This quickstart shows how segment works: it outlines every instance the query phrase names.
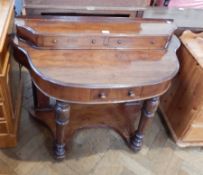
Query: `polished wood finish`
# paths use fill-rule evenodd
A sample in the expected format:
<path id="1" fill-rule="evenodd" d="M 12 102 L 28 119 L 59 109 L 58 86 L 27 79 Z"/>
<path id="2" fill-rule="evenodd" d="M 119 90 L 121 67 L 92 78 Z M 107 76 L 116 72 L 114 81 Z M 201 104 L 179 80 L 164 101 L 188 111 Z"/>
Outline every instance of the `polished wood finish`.
<path id="1" fill-rule="evenodd" d="M 152 116 L 157 108 L 158 102 L 158 97 L 167 91 L 173 78 L 179 69 L 179 64 L 176 57 L 176 49 L 180 46 L 176 37 L 171 35 L 175 28 L 171 21 L 138 19 L 133 21 L 127 18 L 112 19 L 108 17 L 104 18 L 92 17 L 66 17 L 64 18 L 36 18 L 30 19 L 22 18 L 17 22 L 18 34 L 18 38 L 13 39 L 14 54 L 17 61 L 28 69 L 32 77 L 35 102 L 35 109 L 30 113 L 36 118 L 40 120 L 47 125 L 52 131 L 56 140 L 55 149 L 56 158 L 64 158 L 65 152 L 65 145 L 67 142 L 76 131 L 85 127 L 100 126 L 106 126 L 114 129 L 121 134 L 131 148 L 135 150 L 137 133 L 142 135 L 147 122 L 147 117 Z M 63 35 L 63 38 L 68 39 L 74 36 L 76 39 L 82 36 L 81 42 L 84 42 L 85 48 L 78 44 L 71 48 L 64 47 L 64 42 L 60 40 L 61 44 L 53 45 L 39 45 L 40 41 L 45 37 L 51 38 Z M 111 37 L 119 37 L 116 44 L 121 44 L 128 36 L 130 40 L 137 37 L 144 40 L 143 47 L 128 41 L 128 47 L 111 47 Z M 89 48 L 89 42 L 86 42 L 92 34 L 100 38 L 104 36 L 107 39 L 102 42 L 107 46 L 99 45 L 96 48 Z M 137 103 L 142 104 L 144 100 L 143 112 L 137 132 L 136 133 L 134 127 L 136 113 L 139 113 L 142 105 L 137 109 L 132 103 Z M 154 47 L 148 47 L 145 38 L 157 36 L 159 44 L 154 43 Z M 164 47 L 160 47 L 162 43 L 159 37 L 163 37 L 165 32 L 168 39 Z M 132 118 L 127 116 L 130 103 L 135 110 Z M 164 51 L 164 55 L 155 55 L 153 51 Z M 49 32 L 50 24 L 56 24 L 56 28 Z M 109 33 L 98 32 L 104 27 Z M 165 31 L 156 29 L 159 25 L 166 29 Z M 143 56 L 139 53 L 148 51 L 147 55 Z M 128 28 L 124 34 L 124 28 L 125 24 Z M 43 103 L 39 105 L 39 99 L 43 99 Z M 141 46 L 143 41 L 137 40 Z M 27 32 L 36 30 L 28 35 Z M 56 101 L 53 108 L 53 99 Z M 99 18 L 101 23 L 96 22 Z M 31 40 L 36 37 L 38 40 Z M 152 30 L 151 34 L 147 30 Z M 54 123 L 56 116 L 56 125 Z M 138 143 L 142 143 L 141 139 Z M 73 29 L 75 25 L 76 30 Z"/>
<path id="2" fill-rule="evenodd" d="M 93 17 L 65 17 L 61 18 L 57 18 L 49 19 L 50 20 L 42 19 L 32 19 L 20 18 L 16 21 L 17 29 L 17 33 L 20 38 L 27 41 L 35 47 L 38 47 L 48 49 L 94 49 L 120 49 L 125 50 L 129 49 L 135 52 L 134 50 L 139 49 L 139 53 L 148 58 L 150 54 L 155 59 L 160 58 L 164 55 L 171 38 L 171 36 L 176 28 L 176 27 L 171 21 L 167 20 L 145 20 L 141 19 L 133 20 L 127 18 Z M 155 57 L 152 52 L 151 54 L 149 51 L 156 53 Z M 48 34 L 47 32 L 47 28 L 50 28 Z M 110 21 L 114 21 L 113 23 Z M 52 26 L 56 26 L 53 28 Z M 149 31 L 149 27 L 151 30 Z"/>
<path id="3" fill-rule="evenodd" d="M 43 54 L 42 50 L 36 50 L 25 44 L 19 42 L 19 46 L 23 47 L 27 50 L 27 54 L 21 49 L 15 46 L 14 47 L 14 52 L 18 57 L 18 59 L 22 64 L 31 69 L 33 80 L 39 89 L 48 96 L 50 96 L 60 99 L 66 98 L 69 102 L 80 103 L 109 103 L 116 102 L 133 101 L 137 99 L 145 99 L 150 96 L 151 91 L 156 95 L 160 95 L 167 90 L 170 83 L 167 79 L 169 79 L 177 73 L 179 66 L 174 53 L 174 49 L 178 46 L 175 37 L 169 48 L 168 53 L 164 56 L 160 62 L 153 62 L 149 65 L 148 61 L 130 62 L 119 59 L 118 58 L 115 66 L 113 61 L 110 60 L 115 58 L 108 57 L 108 60 L 100 59 L 98 57 L 90 59 L 89 57 L 76 57 L 75 59 L 73 54 L 72 57 L 66 57 L 65 54 L 67 50 L 62 51 L 65 53 L 60 55 L 61 51 L 52 50 L 46 51 L 47 55 Z M 28 60 L 30 58 L 40 72 L 36 72 L 33 66 L 30 67 Z M 43 74 L 48 78 L 53 76 L 53 81 L 44 81 Z M 104 93 L 108 94 L 108 98 L 100 98 L 100 93 Z M 129 91 L 133 91 L 136 96 L 129 96 Z M 122 72 L 123 63 L 126 63 L 125 67 L 126 71 Z M 104 61 L 103 66 L 99 66 L 98 63 Z M 74 69 L 71 69 L 69 64 L 74 64 Z M 61 57 L 50 57 L 56 55 L 57 52 Z M 95 64 L 91 66 L 93 68 L 89 70 L 89 66 L 94 63 L 95 58 Z M 87 73 L 81 77 L 81 75 L 80 71 Z M 151 66 L 151 69 L 142 69 L 145 67 Z M 112 64 L 115 69 L 108 69 Z M 42 53 L 44 59 L 39 59 Z M 158 84 L 151 85 L 154 81 Z M 50 65 L 49 69 L 45 68 Z M 68 61 L 64 63 L 64 59 Z M 67 63 L 67 67 L 63 66 Z M 98 74 L 94 74 L 97 70 Z M 110 78 L 114 75 L 114 79 Z M 78 54 L 79 50 L 75 53 Z M 117 75 L 113 72 L 117 72 Z M 80 94 L 77 94 L 79 90 Z"/>
<path id="4" fill-rule="evenodd" d="M 56 102 L 55 110 L 56 120 L 56 134 L 55 143 L 55 154 L 57 159 L 63 159 L 65 156 L 65 148 L 64 150 L 65 144 L 65 130 L 66 126 L 69 122 L 70 110 L 70 105 L 63 102 L 57 101 Z"/>
<path id="5" fill-rule="evenodd" d="M 34 107 L 39 109 L 40 108 L 49 108 L 49 97 L 45 96 L 42 92 L 37 89 L 33 82 L 32 83 L 32 89 L 33 95 Z"/>
<path id="6" fill-rule="evenodd" d="M 195 59 L 200 66 L 202 69 L 203 67 L 203 52 L 202 54 L 203 46 L 202 44 L 203 40 L 203 32 L 197 34 L 192 32 L 188 30 L 187 31 L 186 30 L 182 36 L 181 35 L 181 40 L 185 46 L 190 52 L 191 54 Z"/>
<path id="7" fill-rule="evenodd" d="M 113 104 L 91 105 L 87 105 L 71 104 L 70 107 L 71 111 L 70 112 L 70 118 L 66 128 L 65 126 L 65 139 L 67 144 L 72 138 L 74 134 L 78 131 L 85 128 L 108 127 L 113 129 L 118 132 L 130 147 L 130 137 L 134 134 L 135 130 L 134 124 L 136 120 L 140 115 L 140 110 L 142 106 L 142 102 L 131 102 L 133 103 L 117 104 Z M 54 137 L 56 137 L 56 132 L 57 128 L 55 122 L 55 111 L 54 107 L 47 110 L 31 110 L 31 115 L 38 120 L 46 124 L 51 130 Z M 67 118 L 64 120 L 67 121 Z M 64 149 L 62 152 L 64 153 Z M 60 158 L 61 156 L 57 157 Z"/>
<path id="8" fill-rule="evenodd" d="M 26 81 L 25 86 L 25 91 L 23 107 L 24 111 L 21 116 L 21 129 L 19 142 L 17 147 L 12 149 L 0 149 L 0 169 L 2 174 L 13 174 L 17 175 L 32 174 L 56 174 L 60 175 L 65 174 L 76 175 L 80 174 L 87 175 L 91 173 L 95 175 L 112 175 L 157 174 L 164 175 L 167 169 L 167 175 L 180 174 L 184 174 L 197 175 L 203 173 L 202 160 L 202 148 L 200 147 L 185 149 L 178 148 L 168 135 L 165 130 L 159 116 L 157 114 L 150 124 L 151 126 L 146 128 L 143 146 L 143 150 L 135 155 L 130 151 L 129 151 L 119 135 L 110 129 L 106 128 L 94 128 L 81 130 L 74 135 L 67 148 L 66 157 L 62 162 L 57 163 L 50 154 L 52 150 L 51 145 L 53 141 L 51 135 L 44 126 L 30 118 L 27 112 L 32 105 L 32 92 L 30 91 L 31 85 L 30 81 Z M 30 80 L 30 77 L 26 70 L 23 73 L 26 80 Z M 135 115 L 134 111 L 129 111 L 131 115 Z"/>
<path id="9" fill-rule="evenodd" d="M 179 146 L 197 146 L 203 144 L 203 137 L 202 133 L 203 123 L 202 116 L 203 112 L 202 108 L 203 104 L 203 82 L 203 67 L 201 62 L 203 57 L 202 46 L 202 34 L 194 34 L 189 31 L 185 31 L 181 37 L 182 45 L 178 52 L 181 68 L 179 73 L 174 81 L 171 89 L 161 99 L 161 110 L 175 140 Z"/>
<path id="10" fill-rule="evenodd" d="M 21 104 L 22 88 L 22 83 L 20 77 L 19 69 L 19 65 L 13 62 L 9 42 L 10 36 L 13 31 L 13 20 L 14 12 L 13 10 L 14 2 L 11 0 L 6 1 L 4 0 L 0 2 L 0 60 L 0 148 L 8 147 L 12 147 L 16 145 L 17 141 L 17 137 L 18 125 L 20 113 Z"/>

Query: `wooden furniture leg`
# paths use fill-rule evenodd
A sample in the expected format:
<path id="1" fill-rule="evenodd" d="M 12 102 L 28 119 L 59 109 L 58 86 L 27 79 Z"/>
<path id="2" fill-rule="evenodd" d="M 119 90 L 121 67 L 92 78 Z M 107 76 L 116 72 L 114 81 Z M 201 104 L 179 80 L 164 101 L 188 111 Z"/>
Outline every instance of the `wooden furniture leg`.
<path id="1" fill-rule="evenodd" d="M 55 150 L 55 155 L 57 159 L 63 159 L 65 156 L 65 129 L 68 123 L 69 123 L 70 109 L 70 105 L 66 103 L 60 101 L 56 101 L 55 111 L 56 119 L 56 127 Z"/>
<path id="2" fill-rule="evenodd" d="M 135 151 L 139 151 L 141 149 L 143 142 L 144 135 L 144 131 L 146 127 L 148 122 L 149 122 L 151 118 L 153 118 L 159 104 L 159 97 L 156 97 L 149 99 L 145 101 L 144 102 L 142 109 L 142 112 L 138 127 L 134 134 L 131 138 L 130 143 L 131 148 Z"/>

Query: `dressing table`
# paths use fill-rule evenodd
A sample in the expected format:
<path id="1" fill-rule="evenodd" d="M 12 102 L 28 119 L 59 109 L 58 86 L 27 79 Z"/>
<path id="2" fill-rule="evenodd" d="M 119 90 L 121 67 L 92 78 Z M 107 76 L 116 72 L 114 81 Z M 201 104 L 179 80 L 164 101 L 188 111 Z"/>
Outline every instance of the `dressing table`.
<path id="1" fill-rule="evenodd" d="M 172 34 L 176 28 L 171 20 L 145 19 L 138 18 L 134 19 L 120 17 L 115 18 L 111 17 L 70 17 L 27 17 L 16 19 L 17 36 L 13 41 L 14 53 L 15 59 L 29 70 L 33 83 L 33 93 L 35 101 L 35 107 L 30 110 L 30 114 L 48 126 L 52 133 L 55 140 L 54 151 L 56 158 L 61 159 L 65 157 L 65 151 L 66 145 L 77 131 L 84 128 L 95 127 L 108 127 L 113 129 L 120 134 L 132 150 L 136 151 L 140 150 L 143 142 L 144 132 L 148 122 L 154 115 L 159 103 L 159 96 L 165 93 L 169 88 L 171 81 L 178 71 L 179 65 L 176 55 L 176 51 L 179 46 L 179 40 Z M 138 126 L 136 129 L 135 122 L 140 117 Z"/>

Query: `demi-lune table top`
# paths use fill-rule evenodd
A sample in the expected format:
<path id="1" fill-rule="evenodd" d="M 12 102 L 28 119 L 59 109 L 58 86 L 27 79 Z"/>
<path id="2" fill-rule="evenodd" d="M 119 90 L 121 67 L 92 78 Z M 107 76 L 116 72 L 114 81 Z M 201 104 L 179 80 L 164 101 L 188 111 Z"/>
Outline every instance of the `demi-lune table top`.
<path id="1" fill-rule="evenodd" d="M 169 80 L 177 73 L 179 66 L 176 54 L 176 50 L 179 46 L 179 42 L 177 38 L 171 35 L 176 28 L 172 22 L 167 20 L 133 19 L 126 18 L 96 17 L 67 17 L 65 18 L 20 18 L 16 20 L 18 39 L 16 43 L 19 47 L 23 49 L 27 56 L 31 68 L 43 77 L 61 85 L 75 87 L 109 88 L 131 87 L 135 87 L 156 84 Z"/>
<path id="2" fill-rule="evenodd" d="M 115 52 L 115 50 L 44 50 L 36 49 L 23 42 L 18 42 L 19 47 L 23 48 L 27 54 L 30 66 L 37 72 L 47 79 L 49 79 L 60 84 L 68 86 L 85 87 L 97 87 L 101 88 L 114 87 L 122 87 L 141 86 L 161 83 L 161 82 L 169 80 L 176 74 L 179 68 L 179 64 L 176 55 L 176 50 L 179 46 L 179 42 L 177 38 L 173 37 L 171 42 L 168 48 L 168 50 L 160 60 L 145 60 L 139 59 L 139 54 L 136 58 L 136 53 L 130 50 L 119 50 Z"/>

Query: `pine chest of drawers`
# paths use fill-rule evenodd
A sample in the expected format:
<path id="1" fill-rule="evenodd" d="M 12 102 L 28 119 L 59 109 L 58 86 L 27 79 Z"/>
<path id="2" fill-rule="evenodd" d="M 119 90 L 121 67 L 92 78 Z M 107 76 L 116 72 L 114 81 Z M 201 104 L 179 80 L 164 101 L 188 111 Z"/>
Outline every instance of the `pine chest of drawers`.
<path id="1" fill-rule="evenodd" d="M 203 145 L 203 33 L 196 34 L 189 31 L 185 31 L 180 37 L 182 44 L 178 52 L 181 67 L 179 72 L 174 81 L 171 88 L 161 99 L 161 103 L 160 107 L 164 117 L 175 140 L 178 145 L 183 147 L 188 146 L 198 146 Z"/>
<path id="2" fill-rule="evenodd" d="M 10 46 L 10 37 L 13 32 L 14 24 L 14 2 L 11 0 L 2 0 L 0 3 L 0 148 L 9 147 L 15 146 L 17 142 L 17 137 L 18 123 L 20 114 L 21 102 L 22 83 L 20 77 L 19 65 L 12 59 L 12 52 Z"/>

